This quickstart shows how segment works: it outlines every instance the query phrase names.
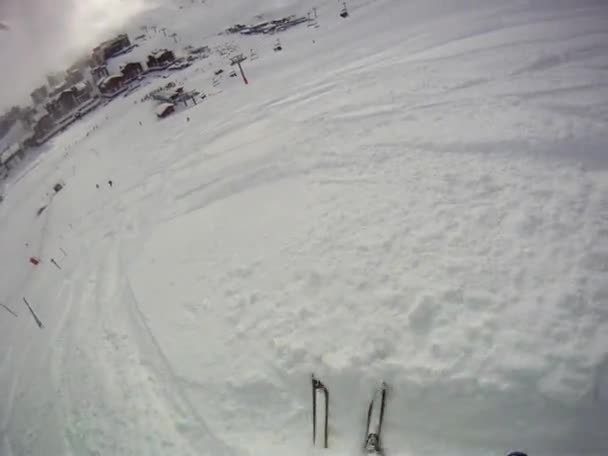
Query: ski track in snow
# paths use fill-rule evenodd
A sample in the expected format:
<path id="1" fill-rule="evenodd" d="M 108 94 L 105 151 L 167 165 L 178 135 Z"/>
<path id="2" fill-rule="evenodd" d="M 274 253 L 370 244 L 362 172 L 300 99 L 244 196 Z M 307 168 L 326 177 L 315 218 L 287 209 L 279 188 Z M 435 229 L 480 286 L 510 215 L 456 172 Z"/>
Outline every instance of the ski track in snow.
<path id="1" fill-rule="evenodd" d="M 1 301 L 18 310 L 19 319 L 0 314 L 0 455 L 53 454 L 85 455 L 310 454 L 310 372 L 315 372 L 330 389 L 330 454 L 345 455 L 361 451 L 366 404 L 381 378 L 390 384 L 383 439 L 388 454 L 498 455 L 519 447 L 535 455 L 601 455 L 608 451 L 605 423 L 608 416 L 608 179 L 606 86 L 608 11 L 600 3 L 584 2 L 575 8 L 549 2 L 497 4 L 467 11 L 470 3 L 429 7 L 388 1 L 353 2 L 349 21 L 338 21 L 333 1 L 320 4 L 320 30 L 302 28 L 282 33 L 283 53 L 269 54 L 274 38 L 212 37 L 267 51 L 247 66 L 251 87 L 230 78 L 221 82 L 222 94 L 158 123 L 139 100 L 150 86 L 85 118 L 58 137 L 10 185 L 1 208 L 3 267 Z M 147 14 L 170 15 L 185 38 L 200 36 L 197 19 L 164 6 Z M 203 61 L 177 77 L 210 91 L 209 62 Z M 40 217 L 33 216 L 59 178 L 67 182 Z M 26 295 L 46 326 L 40 331 L 19 302 Z M 44 259 L 37 269 L 25 263 L 31 254 Z M 233 17 L 210 1 L 214 17 Z M 50 258 L 60 258 L 61 272 L 49 265 Z"/>

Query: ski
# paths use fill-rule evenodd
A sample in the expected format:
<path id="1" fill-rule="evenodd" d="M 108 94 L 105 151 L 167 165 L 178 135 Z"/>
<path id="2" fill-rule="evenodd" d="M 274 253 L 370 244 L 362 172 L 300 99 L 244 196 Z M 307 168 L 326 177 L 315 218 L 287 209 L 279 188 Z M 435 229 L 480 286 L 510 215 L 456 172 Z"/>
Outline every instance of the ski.
<path id="1" fill-rule="evenodd" d="M 384 414 L 387 387 L 384 381 L 379 388 L 375 391 L 368 408 L 366 434 L 364 445 L 364 449 L 367 454 L 384 455 L 381 438 L 381 433 Z"/>
<path id="2" fill-rule="evenodd" d="M 312 376 L 312 405 L 313 411 L 312 415 L 313 423 L 313 446 L 317 446 L 317 421 L 323 421 L 323 433 L 322 438 L 318 439 L 323 443 L 323 448 L 328 448 L 328 425 L 329 403 L 329 394 L 328 390 L 322 382 L 314 377 L 314 373 Z M 319 402 L 323 404 L 320 408 L 318 405 Z"/>

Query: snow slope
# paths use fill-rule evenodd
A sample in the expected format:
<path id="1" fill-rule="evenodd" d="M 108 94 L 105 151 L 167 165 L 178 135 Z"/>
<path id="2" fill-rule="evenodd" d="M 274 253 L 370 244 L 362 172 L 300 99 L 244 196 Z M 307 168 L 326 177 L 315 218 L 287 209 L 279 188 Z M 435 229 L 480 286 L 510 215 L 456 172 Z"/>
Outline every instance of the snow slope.
<path id="1" fill-rule="evenodd" d="M 608 169 L 607 143 L 608 8 L 601 2 L 452 2 L 352 1 L 348 20 L 338 18 L 339 2 L 240 2 L 232 7 L 209 0 L 202 5 L 168 4 L 149 10 L 135 25 L 164 21 L 188 43 L 254 48 L 260 59 L 244 62 L 250 85 L 226 77 L 213 87 L 213 69 L 229 67 L 217 54 L 172 77 L 209 94 L 207 100 L 162 121 L 154 119 L 152 103 L 139 101 L 160 79 L 86 117 L 55 139 L 8 186 L 0 211 L 0 301 L 18 313 L 18 319 L 0 309 L 0 455 L 236 455 L 324 453 L 311 448 L 310 373 L 315 372 L 331 390 L 330 455 L 358 454 L 363 441 L 364 413 L 374 386 L 382 379 L 391 385 L 383 438 L 388 455 L 500 455 L 519 447 L 534 455 L 599 455 L 608 453 Z M 304 12 L 317 5 L 320 28 L 299 27 L 280 34 L 284 52 L 272 53 L 275 37 L 217 36 L 214 32 L 262 14 Z M 25 296 L 45 323 L 39 330 L 21 300 Z M 52 198 L 51 186 L 62 178 L 66 188 Z M 37 268 L 26 262 L 32 254 L 43 260 Z"/>

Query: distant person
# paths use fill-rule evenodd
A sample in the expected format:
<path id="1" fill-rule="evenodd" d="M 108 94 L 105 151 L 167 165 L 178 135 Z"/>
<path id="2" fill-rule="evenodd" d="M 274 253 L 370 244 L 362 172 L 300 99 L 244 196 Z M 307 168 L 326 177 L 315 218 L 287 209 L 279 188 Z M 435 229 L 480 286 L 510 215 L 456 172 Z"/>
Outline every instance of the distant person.
<path id="1" fill-rule="evenodd" d="M 112 180 L 108 180 L 108 183 L 110 187 L 113 187 L 113 181 Z"/>
<path id="2" fill-rule="evenodd" d="M 100 188 L 99 184 L 96 184 L 96 188 L 99 189 Z"/>

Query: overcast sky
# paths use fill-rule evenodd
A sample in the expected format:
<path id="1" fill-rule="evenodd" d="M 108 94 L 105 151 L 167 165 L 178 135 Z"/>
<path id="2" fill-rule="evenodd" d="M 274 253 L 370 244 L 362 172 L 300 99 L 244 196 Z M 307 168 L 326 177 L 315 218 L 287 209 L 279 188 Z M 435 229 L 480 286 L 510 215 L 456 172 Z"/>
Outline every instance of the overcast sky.
<path id="1" fill-rule="evenodd" d="M 101 39 L 123 27 L 128 20 L 143 9 L 145 0 L 0 0 L 0 58 L 2 70 L 0 74 L 0 113 L 10 106 L 22 102 L 29 102 L 29 94 L 33 88 L 43 82 L 48 71 L 61 69 L 81 53 L 89 50 Z"/>

